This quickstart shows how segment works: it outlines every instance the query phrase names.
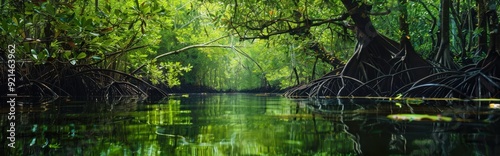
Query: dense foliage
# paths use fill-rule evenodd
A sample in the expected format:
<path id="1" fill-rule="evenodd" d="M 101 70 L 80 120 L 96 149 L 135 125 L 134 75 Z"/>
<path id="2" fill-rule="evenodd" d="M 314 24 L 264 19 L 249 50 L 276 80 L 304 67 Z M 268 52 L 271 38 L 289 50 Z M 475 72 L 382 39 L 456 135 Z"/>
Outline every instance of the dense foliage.
<path id="1" fill-rule="evenodd" d="M 498 9 L 495 1 L 458 1 L 442 0 L 438 2 L 432 1 L 410 1 L 406 0 L 392 1 L 368 1 L 358 0 L 322 1 L 295 1 L 283 2 L 282 1 L 257 1 L 249 3 L 245 1 L 229 1 L 232 5 L 231 18 L 226 24 L 243 40 L 256 39 L 265 39 L 274 40 L 274 36 L 288 36 L 300 41 L 304 44 L 305 54 L 315 56 L 335 67 L 346 64 L 338 70 L 306 85 L 300 86 L 289 91 L 286 95 L 291 96 L 393 96 L 403 92 L 405 96 L 434 97 L 496 97 L 500 96 L 499 76 L 496 71 L 500 68 L 497 64 L 499 56 L 498 47 Z M 338 47 L 331 45 L 328 41 L 336 43 L 344 43 L 349 39 L 357 41 L 354 50 L 354 55 L 347 61 L 339 62 L 335 51 Z M 314 51 L 308 54 L 307 50 Z"/>
<path id="2" fill-rule="evenodd" d="M 5 46 L 16 45 L 17 74 L 19 78 L 27 78 L 17 84 L 23 88 L 33 84 L 40 92 L 72 95 L 81 93 L 63 88 L 67 83 L 88 87 L 87 92 L 102 92 L 126 94 L 143 93 L 156 86 L 175 87 L 185 87 L 203 86 L 223 91 L 261 89 L 281 89 L 310 82 L 328 73 L 333 74 L 339 73 L 355 53 L 361 42 L 359 24 L 354 15 L 368 19 L 375 32 L 384 36 L 387 41 L 397 47 L 404 45 L 402 39 L 407 37 L 414 52 L 434 66 L 455 71 L 459 68 L 477 63 L 486 57 L 488 50 L 495 46 L 493 37 L 497 30 L 498 21 L 496 1 L 481 0 L 451 1 L 404 0 L 390 1 L 341 0 L 337 1 L 304 0 L 282 1 L 267 0 L 263 1 L 234 1 L 230 0 L 204 1 L 179 0 L 173 1 L 88 1 L 33 0 L 29 1 L 1 1 L 1 34 L 2 60 L 8 60 Z M 2 72 L 6 71 L 7 67 L 1 66 Z M 394 52 L 391 57 L 396 57 Z"/>

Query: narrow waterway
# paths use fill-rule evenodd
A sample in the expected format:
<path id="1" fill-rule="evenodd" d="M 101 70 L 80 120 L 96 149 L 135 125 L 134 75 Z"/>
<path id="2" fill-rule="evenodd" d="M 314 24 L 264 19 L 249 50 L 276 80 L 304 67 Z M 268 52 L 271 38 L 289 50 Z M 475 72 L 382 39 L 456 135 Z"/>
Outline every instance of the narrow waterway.
<path id="1" fill-rule="evenodd" d="M 500 155 L 500 127 L 497 121 L 500 114 L 499 109 L 490 106 L 491 102 L 477 102 L 473 103 L 453 102 L 446 104 L 431 102 L 411 104 L 377 100 L 361 99 L 357 100 L 347 99 L 343 100 L 335 99 L 320 100 L 300 99 L 288 99 L 277 95 L 261 94 L 191 94 L 189 95 L 175 96 L 158 103 L 138 103 L 131 99 L 116 100 L 112 102 L 76 101 L 63 100 L 56 102 L 38 105 L 25 105 L 16 107 L 15 148 L 8 147 L 9 123 L 8 117 L 9 107 L 4 104 L 1 108 L 2 115 L 0 126 L 3 132 L 1 137 L 2 151 L 12 155 L 185 155 L 217 156 L 250 155 Z M 422 116 L 412 116 L 408 113 L 419 114 Z"/>

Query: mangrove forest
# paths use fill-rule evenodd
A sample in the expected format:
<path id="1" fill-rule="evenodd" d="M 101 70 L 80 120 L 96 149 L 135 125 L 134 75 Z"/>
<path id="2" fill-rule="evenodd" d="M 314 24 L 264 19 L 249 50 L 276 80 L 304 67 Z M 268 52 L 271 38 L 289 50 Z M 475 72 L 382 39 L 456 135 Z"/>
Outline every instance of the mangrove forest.
<path id="1" fill-rule="evenodd" d="M 170 155 L 191 156 L 282 155 L 500 155 L 500 4 L 500 0 L 0 0 L 0 99 L 1 155 Z"/>
<path id="2" fill-rule="evenodd" d="M 380 1 L 350 0 L 328 1 L 301 0 L 285 1 L 152 1 L 81 1 L 34 0 L 30 1 L 2 1 L 1 45 L 2 73 L 2 88 L 14 87 L 17 92 L 27 96 L 42 97 L 67 96 L 116 96 L 137 95 L 145 97 L 152 96 L 164 96 L 171 92 L 198 92 L 237 91 L 284 92 L 287 97 L 330 97 L 363 96 L 393 97 L 400 94 L 406 97 L 451 98 L 487 98 L 500 96 L 498 51 L 498 2 L 493 0 L 440 1 L 410 0 Z M 7 80 L 15 77 L 15 84 Z M 8 89 L 2 89 L 3 96 Z M 8 64 L 9 60 L 16 63 Z"/>
<path id="3" fill-rule="evenodd" d="M 164 96 L 171 92 L 250 91 L 273 92 L 286 91 L 285 95 L 289 97 L 330 97 L 363 96 L 393 97 L 400 94 L 406 97 L 453 98 L 487 98 L 500 96 L 499 67 L 498 2 L 493 0 L 440 1 L 410 0 L 384 1 L 346 0 L 332 1 L 296 0 L 284 2 L 280 1 L 143 1 L 75 1 L 33 0 L 29 1 L 2 1 L 1 45 L 2 73 L 2 88 L 14 87 L 17 92 L 27 96 L 43 97 L 66 96 L 123 96 L 127 95 L 152 96 Z M 15 84 L 7 79 L 15 77 Z M 8 64 L 9 60 L 16 63 Z"/>

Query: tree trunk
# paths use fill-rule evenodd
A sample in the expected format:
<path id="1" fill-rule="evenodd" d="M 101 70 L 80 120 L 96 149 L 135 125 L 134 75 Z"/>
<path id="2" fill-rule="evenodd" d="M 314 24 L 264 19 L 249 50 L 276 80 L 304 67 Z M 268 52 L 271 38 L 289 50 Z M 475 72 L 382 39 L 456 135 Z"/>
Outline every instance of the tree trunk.
<path id="1" fill-rule="evenodd" d="M 399 18 L 400 30 L 402 33 L 402 34 L 401 38 L 400 43 L 402 43 L 403 39 L 408 37 L 409 35 L 409 25 L 406 19 L 408 18 L 408 14 L 406 5 L 407 5 L 408 0 L 399 0 L 400 6 L 401 6 L 400 9 L 401 12 Z"/>
<path id="2" fill-rule="evenodd" d="M 454 1 L 456 2 L 451 2 L 451 13 L 453 17 L 457 27 L 455 28 L 459 31 L 455 31 L 457 32 L 457 38 L 459 39 L 460 45 L 459 50 L 460 48 L 460 53 L 461 65 L 467 65 L 472 63 L 468 57 L 467 56 L 467 51 L 468 53 L 467 46 L 466 33 L 464 32 L 469 32 L 472 30 L 467 26 L 470 26 L 466 23 L 470 23 L 470 11 L 468 11 L 468 8 L 462 9 L 461 8 L 461 1 Z"/>
<path id="3" fill-rule="evenodd" d="M 438 63 L 443 67 L 454 70 L 458 69 L 458 67 L 454 62 L 453 57 L 450 50 L 450 7 L 451 1 L 449 0 L 441 0 L 441 11 L 440 32 L 440 36 L 441 40 L 439 49 L 434 59 L 434 61 Z"/>
<path id="4" fill-rule="evenodd" d="M 481 30 L 480 31 L 480 34 L 478 38 L 478 48 L 475 55 L 480 56 L 481 54 L 485 54 L 488 48 L 488 39 L 487 18 L 487 14 L 488 0 L 477 0 L 476 2 L 477 6 L 478 16 L 478 23 L 479 25 L 477 29 Z"/>
<path id="5" fill-rule="evenodd" d="M 296 85 L 300 85 L 300 81 L 297 69 L 295 68 L 297 67 L 293 67 L 293 71 L 295 76 L 296 81 Z"/>
<path id="6" fill-rule="evenodd" d="M 316 79 L 316 75 L 315 77 L 316 73 L 316 69 L 319 57 L 316 57 L 315 61 L 314 62 L 312 71 L 311 78 L 309 81 L 314 81 L 312 80 Z"/>
<path id="7" fill-rule="evenodd" d="M 429 69 L 417 70 L 425 66 L 430 66 L 427 62 L 414 52 L 408 37 L 409 32 L 405 14 L 400 20 L 402 21 L 401 29 L 406 32 L 402 38 L 403 48 L 399 43 L 379 34 L 372 24 L 369 16 L 371 7 L 366 4 L 351 0 L 341 0 L 348 11 L 351 18 L 354 23 L 354 29 L 358 42 L 355 49 L 355 53 L 346 64 L 339 75 L 333 74 L 328 74 L 323 77 L 308 84 L 297 87 L 290 90 L 286 93 L 286 96 L 378 96 L 388 96 L 392 95 L 394 90 L 412 82 L 419 78 L 429 75 Z"/>
<path id="8" fill-rule="evenodd" d="M 358 41 L 363 43 L 364 44 L 368 43 L 370 41 L 375 37 L 378 36 L 378 33 L 373 26 L 368 14 L 367 13 L 371 10 L 371 6 L 364 4 L 365 3 L 360 4 L 357 2 L 352 1 L 354 0 L 342 0 L 342 2 L 346 8 L 349 12 L 351 17 L 355 24 L 356 31 L 358 39 Z"/>
<path id="9" fill-rule="evenodd" d="M 350 0 L 342 0 L 343 4 L 349 12 L 350 16 L 354 22 L 354 29 L 358 41 L 354 55 L 348 62 L 341 73 L 341 77 L 350 77 L 362 82 L 366 82 L 378 78 L 391 72 L 391 66 L 389 63 L 394 55 L 399 52 L 399 44 L 392 40 L 379 34 L 374 27 L 370 19 L 369 12 L 372 6 Z M 391 89 L 391 85 L 389 81 L 385 82 L 375 83 L 369 86 L 380 92 L 384 92 Z M 356 88 L 356 86 L 346 86 L 347 82 L 342 79 L 342 83 L 344 87 L 340 88 L 337 94 L 341 96 L 353 94 L 351 89 Z M 360 95 L 364 95 L 371 94 L 373 91 L 359 92 L 357 90 L 355 94 Z"/>
<path id="10" fill-rule="evenodd" d="M 408 16 L 407 7 L 406 7 L 408 0 L 399 0 L 401 7 L 401 12 L 399 18 L 400 30 L 402 33 L 400 40 L 400 46 L 401 52 L 396 55 L 391 61 L 391 65 L 393 69 L 393 74 L 402 71 L 407 71 L 394 76 L 394 79 L 397 79 L 397 82 L 403 82 L 400 84 L 408 84 L 418 80 L 424 77 L 429 75 L 431 72 L 430 68 L 425 68 L 415 69 L 418 67 L 426 67 L 426 66 L 430 67 L 431 65 L 419 55 L 415 51 L 410 41 L 409 25 L 407 20 Z M 393 91 L 398 89 L 403 86 L 393 85 Z"/>
<path id="11" fill-rule="evenodd" d="M 500 52 L 499 48 L 500 44 L 500 36 L 498 31 L 500 28 L 498 21 L 498 16 L 496 12 L 495 13 L 496 8 L 488 14 L 490 14 L 489 20 L 490 19 L 491 19 L 490 28 L 494 30 L 490 35 L 490 41 L 491 43 L 486 57 L 482 61 L 477 64 L 477 67 L 482 69 L 483 72 L 496 77 L 500 79 Z"/>

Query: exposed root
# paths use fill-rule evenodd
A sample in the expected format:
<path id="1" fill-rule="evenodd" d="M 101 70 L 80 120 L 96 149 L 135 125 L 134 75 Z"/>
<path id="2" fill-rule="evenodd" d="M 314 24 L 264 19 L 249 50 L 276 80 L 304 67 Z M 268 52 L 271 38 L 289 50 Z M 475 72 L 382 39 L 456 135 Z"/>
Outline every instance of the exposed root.
<path id="1" fill-rule="evenodd" d="M 356 48 L 356 53 L 342 70 L 341 74 L 330 74 L 323 77 L 308 84 L 293 88 L 286 92 L 284 96 L 291 97 L 323 97 L 354 96 L 390 96 L 394 97 L 398 94 L 402 94 L 407 97 L 451 98 L 496 98 L 500 97 L 500 79 L 497 71 L 500 67 L 498 61 L 500 56 L 498 52 L 492 52 L 482 61 L 476 65 L 472 66 L 467 66 L 457 71 L 452 71 L 434 66 L 422 59 L 419 55 L 414 52 L 413 48 L 408 40 L 403 39 L 401 44 L 403 49 L 398 53 L 394 53 L 393 44 L 384 37 L 374 37 L 383 41 L 373 41 L 365 45 L 361 44 Z M 386 55 L 393 55 L 389 60 Z"/>
<path id="2" fill-rule="evenodd" d="M 42 65 L 26 65 L 29 63 L 24 63 L 23 66 L 19 65 L 16 71 L 16 93 L 20 96 L 36 97 L 41 98 L 36 103 L 47 101 L 41 99 L 56 99 L 60 96 L 64 96 L 81 97 L 85 98 L 94 96 L 110 98 L 114 98 L 122 96 L 132 96 L 144 99 L 151 95 L 154 96 L 161 97 L 168 96 L 165 92 L 143 80 L 126 73 L 120 71 L 107 69 L 99 69 L 86 65 L 75 66 L 66 64 L 55 64 L 49 63 Z M 0 86 L 4 86 L 8 84 L 1 83 Z"/>
<path id="3" fill-rule="evenodd" d="M 413 86 L 407 90 L 404 94 L 409 97 L 443 97 L 466 98 L 483 98 L 500 97 L 500 78 L 484 74 L 479 68 L 475 70 L 470 70 L 466 72 L 448 72 L 438 73 L 425 78 L 413 84 Z M 437 75 L 441 75 L 440 76 L 436 78 Z"/>

